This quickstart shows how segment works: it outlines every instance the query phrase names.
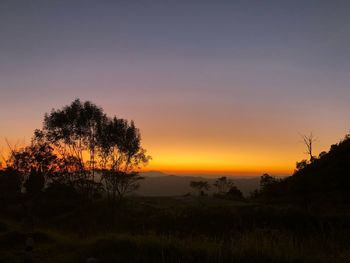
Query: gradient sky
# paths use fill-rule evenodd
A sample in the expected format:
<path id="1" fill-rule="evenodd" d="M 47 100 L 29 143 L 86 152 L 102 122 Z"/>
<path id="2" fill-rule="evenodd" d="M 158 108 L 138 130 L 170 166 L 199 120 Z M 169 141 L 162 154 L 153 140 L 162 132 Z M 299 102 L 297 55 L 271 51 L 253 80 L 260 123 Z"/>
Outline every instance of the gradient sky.
<path id="1" fill-rule="evenodd" d="M 0 6 L 0 150 L 5 151 L 4 137 L 13 144 L 29 142 L 33 129 L 41 127 L 44 113 L 68 104 L 76 98 L 91 101 L 103 107 L 108 114 L 134 120 L 141 131 L 144 146 L 154 158 L 147 168 L 176 173 L 258 174 L 269 172 L 273 174 L 287 174 L 293 171 L 296 161 L 307 158 L 299 135 L 313 132 L 317 136 L 316 153 L 327 149 L 349 132 L 350 92 L 350 1 L 295 0 L 291 1 L 219 1 L 192 0 L 126 1 L 70 1 L 1 0 Z"/>

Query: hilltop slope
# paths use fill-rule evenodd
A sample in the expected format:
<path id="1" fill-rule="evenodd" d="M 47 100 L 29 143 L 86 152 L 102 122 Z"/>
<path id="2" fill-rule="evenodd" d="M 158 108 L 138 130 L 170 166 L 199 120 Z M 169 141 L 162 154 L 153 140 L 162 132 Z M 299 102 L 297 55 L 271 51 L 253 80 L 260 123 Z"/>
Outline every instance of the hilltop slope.
<path id="1" fill-rule="evenodd" d="M 319 157 L 310 162 L 306 163 L 291 176 L 282 181 L 273 187 L 268 195 L 281 198 L 286 197 L 289 199 L 295 198 L 300 200 L 316 202 L 320 203 L 325 201 L 350 202 L 350 136 L 348 135 L 340 142 L 331 146 L 329 151 L 321 153 Z"/>

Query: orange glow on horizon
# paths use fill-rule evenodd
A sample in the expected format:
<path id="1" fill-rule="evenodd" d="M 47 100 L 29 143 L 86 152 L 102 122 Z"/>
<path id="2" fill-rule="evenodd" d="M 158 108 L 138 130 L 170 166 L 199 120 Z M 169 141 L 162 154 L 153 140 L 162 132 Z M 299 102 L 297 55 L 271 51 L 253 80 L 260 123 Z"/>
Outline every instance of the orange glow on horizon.
<path id="1" fill-rule="evenodd" d="M 198 162 L 198 160 L 184 159 L 173 159 L 172 161 L 158 160 L 160 161 L 153 160 L 147 166 L 142 169 L 144 171 L 152 171 L 154 170 L 172 174 L 192 174 L 215 175 L 232 175 L 247 176 L 260 175 L 264 173 L 268 173 L 280 175 L 291 175 L 294 169 L 294 165 L 286 166 L 281 165 L 279 166 L 266 165 L 260 164 L 262 165 L 244 162 L 240 164 L 236 164 L 226 163 L 223 161 L 219 161 L 205 162 L 205 160 L 202 162 Z"/>
<path id="2" fill-rule="evenodd" d="M 259 176 L 266 173 L 283 176 L 292 174 L 294 170 L 296 162 L 306 158 L 303 152 L 304 149 L 302 143 L 295 143 L 298 137 L 293 141 L 287 141 L 283 144 L 272 143 L 267 139 L 251 144 L 234 140 L 225 144 L 221 141 L 217 140 L 215 145 L 202 143 L 204 140 L 189 140 L 184 136 L 177 138 L 173 135 L 169 134 L 168 142 L 164 143 L 162 137 L 158 140 L 152 136 L 147 136 L 149 132 L 146 128 L 140 130 L 143 135 L 143 146 L 152 157 L 148 165 L 140 169 L 143 171 L 150 171 L 155 170 L 169 174 L 190 175 L 205 175 L 210 177 L 215 175 L 240 176 Z M 26 139 L 18 140 L 9 138 L 10 145 L 18 149 L 28 144 L 30 140 Z M 5 165 L 3 158 L 8 156 L 9 150 L 4 139 L 0 143 L 1 164 Z M 316 154 L 324 150 L 328 150 L 330 144 L 325 143 L 318 143 L 315 148 Z M 330 138 L 329 141 L 335 143 L 334 138 Z M 30 139 L 30 136 L 25 137 Z M 142 130 L 146 131 L 142 133 Z"/>
<path id="3" fill-rule="evenodd" d="M 350 92 L 349 83 L 349 19 L 346 4 L 334 4 L 331 0 L 326 4 L 307 4 L 302 1 L 298 4 L 272 3 L 261 9 L 261 0 L 256 6 L 230 1 L 209 4 L 202 1 L 166 1 L 144 4 L 127 1 L 107 1 L 103 5 L 98 1 L 84 1 L 83 8 L 73 8 L 69 5 L 33 4 L 33 8 L 8 0 L 1 19 L 2 41 L 0 48 L 0 163 L 8 154 L 7 138 L 12 146 L 29 145 L 34 130 L 42 128 L 45 114 L 71 104 L 73 100 L 89 101 L 101 108 L 109 116 L 134 121 L 142 136 L 142 146 L 153 159 L 143 169 L 179 174 L 208 174 L 259 175 L 266 173 L 277 175 L 292 175 L 296 162 L 308 158 L 300 135 L 313 133 L 318 139 L 314 146 L 315 156 L 341 140 L 349 131 Z"/>
<path id="4" fill-rule="evenodd" d="M 228 175 L 241 176 L 258 176 L 264 173 L 275 175 L 292 175 L 296 162 L 306 158 L 304 146 L 300 139 L 301 132 L 306 134 L 312 129 L 308 127 L 300 131 L 294 127 L 294 123 L 283 122 L 279 119 L 259 119 L 255 121 L 249 118 L 235 121 L 227 121 L 225 116 L 218 115 L 212 116 L 209 120 L 200 115 L 183 113 L 181 119 L 176 111 L 164 116 L 157 115 L 151 118 L 140 109 L 137 114 L 127 114 L 128 110 L 117 115 L 130 120 L 134 120 L 142 135 L 142 145 L 152 157 L 148 165 L 142 168 L 143 171 L 155 170 L 170 174 Z M 1 127 L 0 148 L 0 156 L 8 156 L 8 147 L 5 142 L 6 138 L 12 146 L 22 147 L 28 144 L 35 128 L 41 128 L 42 114 L 37 113 L 32 119 L 28 118 L 25 122 L 19 122 L 17 118 L 13 118 Z M 318 139 L 314 149 L 316 155 L 322 151 L 328 151 L 330 145 L 338 142 L 346 133 L 346 129 L 341 127 L 333 131 L 327 127 L 316 132 Z M 108 115 L 114 115 L 119 110 L 106 107 Z M 44 107 L 40 112 L 48 112 L 48 107 Z M 0 161 L 4 164 L 3 158 Z"/>

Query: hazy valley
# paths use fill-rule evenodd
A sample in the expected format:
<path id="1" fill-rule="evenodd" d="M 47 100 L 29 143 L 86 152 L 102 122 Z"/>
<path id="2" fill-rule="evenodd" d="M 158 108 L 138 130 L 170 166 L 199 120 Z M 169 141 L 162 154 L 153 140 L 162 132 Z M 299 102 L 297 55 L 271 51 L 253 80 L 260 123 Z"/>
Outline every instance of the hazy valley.
<path id="1" fill-rule="evenodd" d="M 134 193 L 138 195 L 149 196 L 178 196 L 185 195 L 189 193 L 193 193 L 193 189 L 189 186 L 191 181 L 207 181 L 211 186 L 215 181 L 215 180 L 223 175 L 211 175 L 210 177 L 203 175 L 172 175 L 164 173 L 157 171 L 142 172 L 141 175 L 145 178 L 140 181 L 140 188 Z M 260 177 L 245 177 L 234 176 L 229 177 L 242 192 L 247 197 L 250 193 L 259 188 Z M 211 194 L 215 192 L 215 190 L 212 186 L 208 192 Z"/>

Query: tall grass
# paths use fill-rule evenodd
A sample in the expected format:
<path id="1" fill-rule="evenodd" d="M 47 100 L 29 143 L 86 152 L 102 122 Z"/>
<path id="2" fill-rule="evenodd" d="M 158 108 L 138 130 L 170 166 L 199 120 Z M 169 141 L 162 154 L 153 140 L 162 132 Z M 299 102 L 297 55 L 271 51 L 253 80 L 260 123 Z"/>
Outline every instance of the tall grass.
<path id="1" fill-rule="evenodd" d="M 169 235 L 147 235 L 113 234 L 82 239 L 73 235 L 68 235 L 48 230 L 37 230 L 33 232 L 22 232 L 17 229 L 10 228 L 0 233 L 0 262 L 21 262 L 23 253 L 25 237 L 31 236 L 35 239 L 34 262 L 46 262 L 50 263 L 62 262 L 73 263 L 84 262 L 89 257 L 96 257 L 102 262 L 128 262 L 132 263 L 145 262 L 173 263 L 184 262 L 224 263 L 229 262 L 247 263 L 266 262 L 325 262 L 350 262 L 349 243 L 338 245 L 337 234 L 327 239 L 320 236 L 299 238 L 292 233 L 262 229 L 255 229 L 236 236 L 228 240 L 215 240 L 204 237 L 193 237 L 179 238 Z"/>
<path id="2" fill-rule="evenodd" d="M 88 257 L 98 258 L 99 262 L 162 263 L 227 263 L 257 263 L 261 262 L 276 263 L 305 263 L 337 263 L 350 262 L 350 216 L 347 209 L 330 213 L 312 212 L 289 206 L 275 206 L 252 204 L 235 204 L 212 202 L 208 204 L 195 201 L 186 203 L 172 199 L 156 198 L 158 199 L 144 199 L 125 204 L 112 220 L 103 202 L 97 202 L 82 213 L 77 213 L 73 210 L 51 215 L 46 209 L 41 216 L 41 209 L 37 210 L 35 225 L 28 227 L 21 218 L 21 213 L 14 216 L 12 210 L 8 212 L 8 221 L 0 221 L 0 262 L 23 262 L 25 239 L 32 236 L 35 241 L 34 262 L 43 263 L 57 263 L 61 262 L 74 263 L 85 262 Z M 52 211 L 56 206 L 50 203 Z M 37 204 L 39 209 L 43 204 Z"/>

